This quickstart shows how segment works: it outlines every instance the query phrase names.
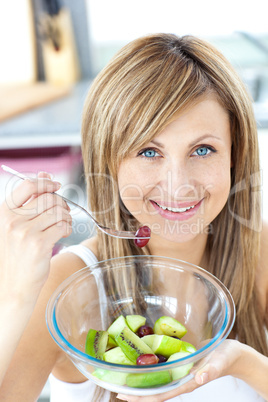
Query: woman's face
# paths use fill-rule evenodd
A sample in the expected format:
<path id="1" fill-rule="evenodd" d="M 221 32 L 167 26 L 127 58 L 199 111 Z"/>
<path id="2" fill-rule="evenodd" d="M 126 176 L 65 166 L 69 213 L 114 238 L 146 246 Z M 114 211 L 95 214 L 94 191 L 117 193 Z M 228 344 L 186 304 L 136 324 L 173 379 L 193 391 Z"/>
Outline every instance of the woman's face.
<path id="1" fill-rule="evenodd" d="M 152 141 L 123 160 L 119 167 L 118 176 L 119 189 L 122 200 L 126 208 L 141 224 L 150 226 L 153 234 L 158 235 L 170 241 L 181 242 L 189 240 L 201 233 L 206 233 L 210 224 L 223 208 L 227 200 L 230 189 L 231 143 L 230 127 L 228 114 L 218 102 L 214 96 L 209 96 L 184 112 L 166 126 L 164 130 L 156 135 Z"/>

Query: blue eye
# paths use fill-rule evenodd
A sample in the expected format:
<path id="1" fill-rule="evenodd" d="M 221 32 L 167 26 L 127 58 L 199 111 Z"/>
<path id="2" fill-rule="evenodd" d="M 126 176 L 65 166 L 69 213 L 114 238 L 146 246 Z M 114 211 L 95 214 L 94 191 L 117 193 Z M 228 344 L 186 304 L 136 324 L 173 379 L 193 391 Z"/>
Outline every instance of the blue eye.
<path id="1" fill-rule="evenodd" d="M 154 158 L 160 155 L 159 154 L 159 153 L 153 149 L 145 149 L 147 150 L 143 150 L 142 153 L 141 151 L 139 155 L 141 155 L 147 158 Z"/>
<path id="2" fill-rule="evenodd" d="M 203 157 L 206 156 L 212 152 L 216 152 L 215 151 L 213 148 L 205 146 L 202 146 L 198 148 L 194 151 L 193 156 L 195 153 L 195 155 Z"/>

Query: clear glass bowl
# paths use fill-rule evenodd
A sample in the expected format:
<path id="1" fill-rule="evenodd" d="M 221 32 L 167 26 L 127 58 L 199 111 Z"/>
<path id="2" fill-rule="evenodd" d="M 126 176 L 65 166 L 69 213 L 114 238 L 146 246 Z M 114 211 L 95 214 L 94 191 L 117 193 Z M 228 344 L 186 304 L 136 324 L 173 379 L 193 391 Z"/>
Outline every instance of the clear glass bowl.
<path id="1" fill-rule="evenodd" d="M 64 281 L 53 294 L 47 306 L 46 318 L 49 331 L 53 339 L 67 354 L 75 366 L 88 378 L 100 386 L 114 392 L 141 396 L 157 394 L 172 390 L 193 378 L 193 372 L 196 367 L 200 368 L 204 357 L 220 345 L 230 332 L 235 321 L 235 308 L 232 297 L 224 285 L 215 277 L 203 269 L 199 267 L 183 261 L 164 257 L 150 256 L 136 256 L 119 258 L 103 261 L 79 271 Z M 173 317 L 186 326 L 188 332 L 182 339 L 193 344 L 198 351 L 183 358 L 166 363 L 147 366 L 131 366 L 110 363 L 93 358 L 85 353 L 85 346 L 86 336 L 90 328 L 98 330 L 106 330 L 112 321 L 121 314 L 143 314 L 147 319 L 148 325 L 153 325 L 158 318 L 164 315 Z M 130 374 L 145 374 L 158 372 L 162 376 L 174 369 L 193 362 L 193 367 L 190 373 L 181 378 L 162 385 L 147 386 L 143 388 L 128 387 L 125 382 L 126 376 Z M 111 270 L 117 279 L 111 287 L 107 287 L 106 283 Z M 96 372 L 102 373 L 101 380 L 96 376 Z"/>

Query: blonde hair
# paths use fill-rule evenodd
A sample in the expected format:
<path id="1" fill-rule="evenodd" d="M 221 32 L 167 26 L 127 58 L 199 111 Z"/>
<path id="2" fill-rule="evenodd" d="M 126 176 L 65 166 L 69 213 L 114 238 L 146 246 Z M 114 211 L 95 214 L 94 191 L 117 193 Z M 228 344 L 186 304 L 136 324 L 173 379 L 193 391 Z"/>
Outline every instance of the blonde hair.
<path id="1" fill-rule="evenodd" d="M 260 198 L 257 190 L 259 170 L 259 158 L 256 126 L 251 101 L 240 79 L 228 61 L 213 47 L 204 41 L 192 36 L 178 37 L 172 34 L 153 34 L 133 41 L 121 49 L 93 82 L 86 100 L 83 114 L 82 141 L 84 168 L 88 189 L 90 208 L 104 225 L 129 230 L 137 229 L 137 222 L 124 207 L 120 199 L 117 184 L 117 173 L 120 162 L 132 151 L 142 147 L 166 126 L 174 116 L 201 99 L 207 92 L 213 92 L 222 106 L 229 113 L 232 139 L 231 191 L 227 204 L 212 224 L 212 233 L 208 235 L 207 250 L 207 269 L 219 278 L 231 291 L 236 305 L 237 315 L 234 334 L 241 341 L 247 343 L 267 356 L 268 352 L 265 329 L 268 325 L 260 306 L 255 280 L 255 273 L 260 253 Z M 99 259 L 105 259 L 127 255 L 148 253 L 148 249 L 137 248 L 132 241 L 115 239 L 98 232 L 99 240 Z M 115 282 L 117 278 L 109 278 Z"/>

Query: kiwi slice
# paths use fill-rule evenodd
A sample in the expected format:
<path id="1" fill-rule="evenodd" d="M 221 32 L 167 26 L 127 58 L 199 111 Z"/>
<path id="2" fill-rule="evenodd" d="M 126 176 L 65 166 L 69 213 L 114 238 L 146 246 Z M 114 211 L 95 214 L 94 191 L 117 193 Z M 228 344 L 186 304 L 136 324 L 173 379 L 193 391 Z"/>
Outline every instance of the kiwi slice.
<path id="1" fill-rule="evenodd" d="M 159 386 L 167 384 L 171 382 L 172 380 L 171 376 L 169 372 L 170 371 L 160 371 L 162 372 L 141 373 L 141 374 L 137 373 L 129 374 L 126 378 L 126 382 L 127 386 L 135 388 L 145 388 Z"/>
<path id="2" fill-rule="evenodd" d="M 126 319 L 127 324 L 132 331 L 135 332 L 142 326 L 145 325 L 146 321 L 146 318 L 140 315 L 128 315 L 127 314 Z"/>
<path id="3" fill-rule="evenodd" d="M 130 360 L 127 357 L 119 346 L 105 352 L 103 356 L 103 360 L 107 362 L 118 364 L 129 365 L 134 365 L 134 363 Z"/>
<path id="4" fill-rule="evenodd" d="M 175 336 L 179 338 L 183 337 L 187 332 L 187 329 L 180 322 L 173 318 L 168 316 L 162 316 L 156 321 L 153 329 L 155 334 L 173 336 Z"/>
<path id="5" fill-rule="evenodd" d="M 135 364 L 138 357 L 143 354 L 153 354 L 153 352 L 151 348 L 143 342 L 141 338 L 140 338 L 133 332 L 127 327 L 125 327 L 121 333 L 117 335 L 115 340 L 129 360 L 130 360 Z"/>
<path id="6" fill-rule="evenodd" d="M 90 329 L 87 335 L 86 342 L 85 350 L 87 354 L 93 357 L 101 360 L 103 359 L 103 355 L 106 349 L 108 340 L 108 333 L 109 332 L 100 330 L 98 331 L 94 329 Z"/>

